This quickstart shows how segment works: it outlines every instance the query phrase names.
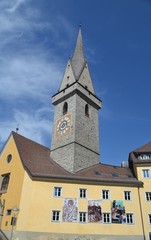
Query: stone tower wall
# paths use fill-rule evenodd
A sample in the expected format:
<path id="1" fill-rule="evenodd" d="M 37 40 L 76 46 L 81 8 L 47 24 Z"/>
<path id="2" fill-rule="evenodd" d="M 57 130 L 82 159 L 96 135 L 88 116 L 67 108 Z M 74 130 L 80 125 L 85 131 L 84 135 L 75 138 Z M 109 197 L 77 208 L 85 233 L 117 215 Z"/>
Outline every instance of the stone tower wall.
<path id="1" fill-rule="evenodd" d="M 99 133 L 98 124 L 98 110 L 89 104 L 89 116 L 85 116 L 85 106 L 87 103 L 86 101 L 76 94 L 71 96 L 66 100 L 61 102 L 57 104 L 55 108 L 54 125 L 51 150 L 51 155 L 52 159 L 65 169 L 70 172 L 75 172 L 77 171 L 93 165 L 99 163 L 99 140 L 98 131 Z M 57 120 L 63 116 L 63 106 L 65 101 L 68 103 L 68 110 L 67 114 L 71 114 L 71 127 L 69 132 L 60 136 L 56 136 L 56 124 Z"/>

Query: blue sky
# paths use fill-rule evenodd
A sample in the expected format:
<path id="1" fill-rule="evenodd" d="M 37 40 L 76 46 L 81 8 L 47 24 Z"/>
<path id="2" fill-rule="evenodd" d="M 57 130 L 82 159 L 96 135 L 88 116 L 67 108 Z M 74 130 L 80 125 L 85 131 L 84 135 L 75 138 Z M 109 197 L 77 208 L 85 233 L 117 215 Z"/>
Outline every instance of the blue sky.
<path id="1" fill-rule="evenodd" d="M 123 161 L 127 161 L 129 152 L 143 145 L 151 140 L 151 113 L 150 106 L 151 102 L 150 98 L 151 92 L 151 1 L 147 0 L 41 0 L 0 0 L 0 37 L 0 149 L 13 129 L 14 132 L 19 123 L 19 133 L 44 145 L 50 147 L 54 108 L 51 104 L 51 96 L 57 92 L 69 57 L 73 52 L 78 32 L 78 27 L 81 22 L 85 54 L 88 62 L 96 94 L 103 102 L 103 107 L 99 114 L 101 161 L 108 164 L 119 165 Z"/>

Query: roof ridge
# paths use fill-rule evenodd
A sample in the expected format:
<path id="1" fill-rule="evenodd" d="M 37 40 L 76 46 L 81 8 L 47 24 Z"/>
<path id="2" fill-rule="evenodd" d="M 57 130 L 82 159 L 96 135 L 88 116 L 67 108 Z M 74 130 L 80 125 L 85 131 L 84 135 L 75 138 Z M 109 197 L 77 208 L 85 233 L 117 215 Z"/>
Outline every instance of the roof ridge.
<path id="1" fill-rule="evenodd" d="M 82 36 L 81 28 L 80 26 L 79 31 L 76 43 L 75 49 L 73 55 L 71 59 L 71 63 L 72 67 L 76 80 L 78 80 L 79 75 L 81 72 L 81 68 L 83 68 L 83 64 L 84 65 L 86 61 L 84 55 L 83 45 Z"/>

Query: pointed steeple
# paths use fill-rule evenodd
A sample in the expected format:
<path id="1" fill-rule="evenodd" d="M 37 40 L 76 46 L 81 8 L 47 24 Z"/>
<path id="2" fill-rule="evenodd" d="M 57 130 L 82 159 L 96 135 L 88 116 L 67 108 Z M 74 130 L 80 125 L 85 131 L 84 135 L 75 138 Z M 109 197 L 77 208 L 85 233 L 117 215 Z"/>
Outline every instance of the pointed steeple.
<path id="1" fill-rule="evenodd" d="M 94 88 L 89 69 L 88 64 L 85 58 L 83 48 L 83 43 L 82 39 L 81 26 L 79 29 L 76 45 L 72 58 L 68 60 L 66 68 L 59 88 L 58 93 L 53 96 L 52 101 L 54 105 L 58 103 L 58 101 L 62 101 L 66 98 L 68 98 L 69 94 L 74 94 L 76 90 L 76 92 L 80 92 L 84 95 L 83 96 L 88 98 L 88 101 L 92 101 L 94 103 L 95 102 L 97 108 L 101 108 L 101 102 L 97 97 L 95 94 Z"/>
<path id="2" fill-rule="evenodd" d="M 84 56 L 83 46 L 82 35 L 81 30 L 81 26 L 80 26 L 78 35 L 76 45 L 73 56 L 72 55 L 71 63 L 72 67 L 76 80 L 78 80 L 81 72 L 83 68 L 86 63 Z"/>

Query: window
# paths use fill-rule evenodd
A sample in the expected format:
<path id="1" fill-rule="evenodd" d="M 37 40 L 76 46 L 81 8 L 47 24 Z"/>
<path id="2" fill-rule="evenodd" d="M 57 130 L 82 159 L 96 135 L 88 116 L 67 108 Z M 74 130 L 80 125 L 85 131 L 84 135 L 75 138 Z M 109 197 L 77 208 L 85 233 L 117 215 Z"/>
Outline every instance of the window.
<path id="1" fill-rule="evenodd" d="M 63 115 L 65 115 L 68 111 L 68 105 L 66 101 L 63 106 Z"/>
<path id="2" fill-rule="evenodd" d="M 149 178 L 150 176 L 150 174 L 149 169 L 144 169 L 142 170 L 143 176 L 143 178 Z"/>
<path id="3" fill-rule="evenodd" d="M 103 213 L 103 222 L 106 223 L 111 223 L 111 214 L 109 213 Z"/>
<path id="4" fill-rule="evenodd" d="M 151 223 L 151 214 L 148 214 L 149 222 L 150 225 Z"/>
<path id="5" fill-rule="evenodd" d="M 109 190 L 102 190 L 102 198 L 107 200 L 108 198 L 109 200 Z"/>
<path id="6" fill-rule="evenodd" d="M 151 192 L 146 192 L 146 201 L 151 201 Z"/>
<path id="7" fill-rule="evenodd" d="M 6 175 L 2 175 L 2 179 L 3 177 L 1 187 L 1 191 L 6 190 L 7 190 L 9 182 L 10 174 L 4 174 Z"/>
<path id="8" fill-rule="evenodd" d="M 58 222 L 60 219 L 60 211 L 54 210 L 52 212 L 52 221 Z"/>
<path id="9" fill-rule="evenodd" d="M 85 106 L 85 116 L 89 117 L 89 107 L 87 103 Z"/>
<path id="10" fill-rule="evenodd" d="M 80 193 L 79 197 L 82 198 L 86 198 L 87 196 L 87 189 L 80 189 Z"/>
<path id="11" fill-rule="evenodd" d="M 127 213 L 126 216 L 126 220 L 128 224 L 133 224 L 134 222 L 134 215 L 131 213 Z"/>
<path id="12" fill-rule="evenodd" d="M 6 159 L 7 163 L 10 163 L 12 159 L 12 155 L 10 154 L 9 154 Z"/>
<path id="13" fill-rule="evenodd" d="M 61 197 L 62 188 L 60 187 L 54 187 L 54 197 Z"/>
<path id="14" fill-rule="evenodd" d="M 79 222 L 84 223 L 87 221 L 87 213 L 85 212 L 79 212 Z"/>
<path id="15" fill-rule="evenodd" d="M 131 200 L 131 191 L 124 191 L 124 199 L 128 201 Z"/>
<path id="16" fill-rule="evenodd" d="M 151 159 L 151 154 L 143 154 L 145 155 L 141 155 L 139 156 L 141 160 L 147 160 Z"/>
<path id="17" fill-rule="evenodd" d="M 151 240 L 151 231 L 149 234 L 149 240 Z"/>
<path id="18" fill-rule="evenodd" d="M 7 217 L 9 215 L 11 215 L 12 210 L 11 209 L 7 209 L 6 212 Z"/>

